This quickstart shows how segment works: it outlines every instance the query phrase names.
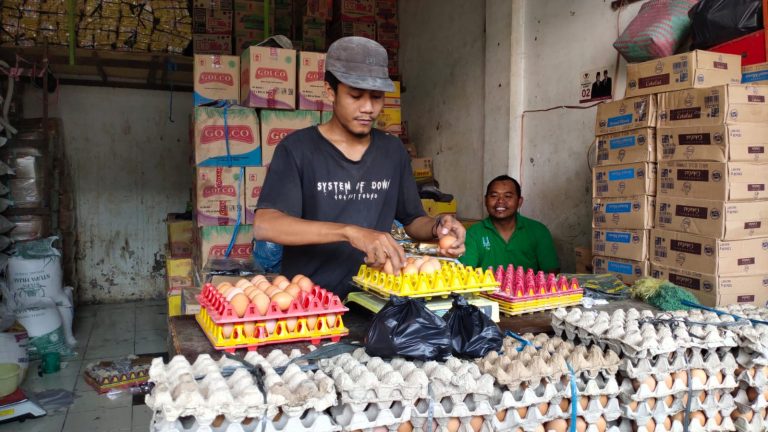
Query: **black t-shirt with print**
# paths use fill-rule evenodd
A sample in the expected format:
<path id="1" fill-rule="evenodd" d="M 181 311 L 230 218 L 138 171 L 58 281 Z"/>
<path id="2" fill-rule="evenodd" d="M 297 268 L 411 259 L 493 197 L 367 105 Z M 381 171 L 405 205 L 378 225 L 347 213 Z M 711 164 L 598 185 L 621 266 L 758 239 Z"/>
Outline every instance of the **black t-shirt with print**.
<path id="1" fill-rule="evenodd" d="M 317 126 L 299 130 L 285 137 L 277 147 L 258 201 L 258 208 L 278 210 L 289 215 L 307 220 L 334 222 L 355 225 L 388 233 L 395 218 L 406 226 L 418 217 L 425 215 L 412 174 L 409 156 L 399 139 L 376 129 L 372 132 L 371 142 L 360 161 L 351 161 L 321 134 Z M 297 274 L 307 275 L 317 284 L 343 297 L 353 289 L 349 283 L 363 261 L 365 255 L 345 241 L 328 244 L 284 247 L 281 273 L 290 278 Z"/>

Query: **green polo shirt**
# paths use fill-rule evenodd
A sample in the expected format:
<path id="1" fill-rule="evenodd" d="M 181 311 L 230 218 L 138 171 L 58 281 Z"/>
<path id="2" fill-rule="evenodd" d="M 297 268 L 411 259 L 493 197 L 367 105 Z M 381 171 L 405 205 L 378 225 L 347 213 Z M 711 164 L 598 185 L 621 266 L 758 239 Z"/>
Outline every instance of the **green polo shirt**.
<path id="1" fill-rule="evenodd" d="M 524 217 L 518 213 L 515 230 L 508 242 L 503 239 L 489 217 L 470 227 L 466 234 L 466 253 L 459 259 L 462 264 L 482 268 L 505 266 L 512 264 L 536 271 L 550 271 L 560 267 L 551 234 L 547 227 L 538 221 Z"/>

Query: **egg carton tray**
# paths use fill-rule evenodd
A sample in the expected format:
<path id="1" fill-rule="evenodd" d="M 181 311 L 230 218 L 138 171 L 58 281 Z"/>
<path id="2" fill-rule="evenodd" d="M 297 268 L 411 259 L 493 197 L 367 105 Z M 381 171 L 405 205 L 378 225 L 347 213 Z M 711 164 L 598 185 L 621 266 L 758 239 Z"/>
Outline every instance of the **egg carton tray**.
<path id="1" fill-rule="evenodd" d="M 768 357 L 763 357 L 758 353 L 746 347 L 740 346 L 737 351 L 736 356 L 736 360 L 738 364 L 742 366 L 747 368 L 756 367 L 761 367 L 768 366 Z"/>
<path id="2" fill-rule="evenodd" d="M 514 410 L 507 410 L 506 414 L 496 415 L 491 419 L 494 431 L 512 431 L 521 430 L 527 432 L 536 432 L 544 430 L 541 425 L 549 422 L 561 420 L 570 425 L 571 414 L 560 416 L 544 415 L 535 407 L 531 407 L 525 412 L 525 416 L 521 418 L 518 412 Z M 619 417 L 612 421 L 608 420 L 598 414 L 590 413 L 590 419 L 583 418 L 584 431 L 597 432 L 608 431 L 619 432 L 618 425 Z M 572 430 L 568 427 L 565 431 Z"/>
<path id="3" fill-rule="evenodd" d="M 254 303 L 249 303 L 243 317 L 239 317 L 234 311 L 232 306 L 220 292 L 211 284 L 206 284 L 201 293 L 197 297 L 201 307 L 206 309 L 207 316 L 216 324 L 254 322 L 269 320 L 277 320 L 286 318 L 342 314 L 349 310 L 337 295 L 318 286 L 314 286 L 310 292 L 302 292 L 293 300 L 285 311 L 281 310 L 275 302 L 271 301 L 265 314 L 261 314 Z"/>
<path id="4" fill-rule="evenodd" d="M 640 401 L 652 398 L 656 399 L 691 391 L 733 390 L 737 387 L 737 383 L 733 374 L 723 374 L 720 381 L 716 375 L 709 376 L 707 381 L 703 382 L 697 378 L 690 379 L 690 390 L 686 379 L 684 382 L 682 378 L 673 379 L 671 386 L 668 380 L 657 382 L 655 388 L 652 389 L 646 382 L 641 382 L 636 389 L 631 379 L 623 379 L 619 385 L 619 393 L 635 401 Z"/>
<path id="5" fill-rule="evenodd" d="M 273 332 L 269 331 L 270 322 L 260 322 L 254 323 L 253 336 L 247 336 L 244 327 L 246 323 L 233 324 L 233 331 L 229 338 L 223 336 L 221 325 L 216 324 L 208 318 L 204 308 L 195 316 L 204 333 L 215 349 L 233 353 L 238 349 L 256 350 L 258 347 L 271 344 L 301 342 L 309 342 L 317 345 L 321 340 L 328 339 L 337 343 L 341 338 L 349 334 L 349 330 L 344 326 L 341 315 L 337 315 L 333 326 L 331 327 L 327 316 L 319 316 L 315 325 L 315 330 L 309 330 L 308 317 L 296 318 L 296 324 L 293 330 L 289 330 L 286 319 L 275 321 Z"/>
<path id="6" fill-rule="evenodd" d="M 760 413 L 752 412 L 742 412 L 737 410 L 737 411 L 732 412 L 731 417 L 737 432 L 747 432 L 764 431 L 768 430 L 768 422 L 766 422 L 765 414 L 761 415 Z"/>
<path id="7" fill-rule="evenodd" d="M 686 410 L 686 404 L 687 400 L 680 397 L 676 397 L 668 404 L 668 398 L 656 400 L 655 404 L 650 404 L 648 400 L 639 403 L 635 406 L 621 403 L 622 417 L 636 421 L 640 424 L 644 424 L 648 419 L 652 419 L 657 423 L 663 422 L 663 420 Z M 691 412 L 702 411 L 712 417 L 717 411 L 724 417 L 728 417 L 736 408 L 733 398 L 727 393 L 723 393 L 717 397 L 713 394 L 707 394 L 703 402 L 697 395 L 692 395 L 690 410 Z"/>
<path id="8" fill-rule="evenodd" d="M 555 383 L 540 383 L 534 387 L 525 386 L 521 387 L 505 389 L 497 387 L 491 400 L 496 411 L 503 409 L 514 408 L 512 409 L 522 408 L 543 403 L 548 403 L 554 399 L 561 398 L 566 394 L 566 389 L 560 381 Z M 570 388 L 567 393 L 570 394 Z"/>
<path id="9" fill-rule="evenodd" d="M 744 411 L 748 410 L 757 411 L 768 407 L 768 401 L 766 397 L 768 394 L 768 388 L 761 391 L 753 388 L 754 392 L 757 393 L 756 398 L 753 393 L 753 399 L 749 398 L 751 391 L 746 389 L 741 388 L 741 389 L 735 391 L 734 401 L 736 405 L 740 410 Z"/>
<path id="10" fill-rule="evenodd" d="M 654 358 L 622 358 L 620 369 L 623 374 L 631 378 L 640 379 L 650 376 L 656 377 L 693 369 L 702 369 L 711 374 L 723 370 L 734 374 L 738 366 L 736 359 L 731 352 L 722 353 L 714 351 L 691 349 L 674 352 L 667 355 L 661 355 Z"/>
<path id="11" fill-rule="evenodd" d="M 572 415 L 572 407 L 568 398 L 553 399 L 550 403 L 543 403 L 526 407 L 516 408 L 498 409 L 495 418 L 495 425 L 498 430 L 511 430 L 515 428 L 530 429 L 532 426 L 556 419 L 570 419 Z M 622 412 L 618 399 L 614 398 L 606 399 L 604 403 L 598 398 L 586 398 L 585 403 L 580 402 L 586 397 L 581 396 L 576 407 L 576 415 L 583 418 L 587 424 L 596 424 L 602 419 L 609 423 L 620 419 Z"/>
<path id="12" fill-rule="evenodd" d="M 169 422 L 154 416 L 150 424 L 150 432 L 333 432 L 340 431 L 341 427 L 335 424 L 330 416 L 324 413 L 310 411 L 299 417 L 287 415 L 281 415 L 275 419 L 248 419 L 242 422 L 233 422 L 225 420 L 216 426 L 209 420 L 204 421 L 194 417 Z"/>
<path id="13" fill-rule="evenodd" d="M 736 372 L 736 377 L 739 387 L 745 388 L 746 387 L 755 387 L 761 389 L 768 388 L 768 368 L 761 366 L 748 367 Z"/>
<path id="14" fill-rule="evenodd" d="M 451 357 L 444 363 L 429 361 L 422 364 L 421 369 L 425 372 L 429 385 L 429 394 L 436 400 L 442 400 L 449 398 L 456 404 L 460 404 L 463 399 L 472 398 L 477 403 L 489 400 L 494 392 L 494 378 L 489 374 L 481 372 L 477 364 L 453 357 Z"/>
<path id="15" fill-rule="evenodd" d="M 538 301 L 524 302 L 514 304 L 503 302 L 492 296 L 482 294 L 483 297 L 499 302 L 499 311 L 508 316 L 513 316 L 554 309 L 559 307 L 574 306 L 580 305 L 583 298 L 583 294 L 579 294 L 559 297 L 551 299 Z"/>
<path id="16" fill-rule="evenodd" d="M 331 415 L 335 423 L 340 426 L 345 431 L 353 431 L 384 427 L 403 423 L 410 420 L 413 405 L 399 401 L 389 401 L 387 402 L 377 402 L 358 404 L 341 403 L 330 408 Z"/>
<path id="17" fill-rule="evenodd" d="M 418 298 L 449 297 L 451 293 L 464 294 L 469 294 L 495 291 L 498 287 L 492 272 L 488 270 L 484 272 L 478 268 L 466 267 L 453 263 L 445 263 L 441 271 L 429 274 L 390 275 L 368 267 L 363 264 L 360 268 L 357 276 L 353 277 L 353 282 L 362 289 L 387 298 L 391 295 Z"/>
<path id="18" fill-rule="evenodd" d="M 496 432 L 491 423 L 491 416 L 472 416 L 470 417 L 452 417 L 430 418 L 426 417 L 422 418 L 413 418 L 408 422 L 412 428 L 405 429 L 414 432 Z M 390 427 L 389 431 L 395 431 L 399 429 Z"/>
<path id="19" fill-rule="evenodd" d="M 364 348 L 360 348 L 351 353 L 345 353 L 329 359 L 323 359 L 318 362 L 319 368 L 334 379 L 340 398 L 343 402 L 356 403 L 368 403 L 392 401 L 400 401 L 412 404 L 418 397 L 427 397 L 427 389 L 429 382 L 425 372 L 413 362 L 398 357 L 387 362 L 379 357 L 371 357 L 366 354 Z"/>
<path id="20" fill-rule="evenodd" d="M 648 428 L 644 425 L 637 425 L 633 420 L 625 419 L 618 425 L 619 432 L 686 432 L 686 430 L 682 421 L 676 419 L 669 421 L 669 425 L 663 424 L 657 424 L 652 428 Z M 716 424 L 713 419 L 709 419 L 703 426 L 699 422 L 691 421 L 687 429 L 687 432 L 703 432 L 726 431 L 734 431 L 735 427 L 732 420 L 724 417 L 720 425 Z"/>

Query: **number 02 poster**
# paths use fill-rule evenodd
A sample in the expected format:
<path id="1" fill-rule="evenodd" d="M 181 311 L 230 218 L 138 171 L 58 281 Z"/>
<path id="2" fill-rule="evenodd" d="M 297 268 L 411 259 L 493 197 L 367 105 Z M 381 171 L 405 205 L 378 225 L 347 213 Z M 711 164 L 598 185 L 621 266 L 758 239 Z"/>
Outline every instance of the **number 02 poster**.
<path id="1" fill-rule="evenodd" d="M 579 103 L 588 103 L 592 102 L 612 99 L 613 95 L 613 79 L 612 72 L 614 68 L 606 66 L 601 68 L 596 68 L 589 71 L 582 72 L 580 76 L 579 97 Z"/>

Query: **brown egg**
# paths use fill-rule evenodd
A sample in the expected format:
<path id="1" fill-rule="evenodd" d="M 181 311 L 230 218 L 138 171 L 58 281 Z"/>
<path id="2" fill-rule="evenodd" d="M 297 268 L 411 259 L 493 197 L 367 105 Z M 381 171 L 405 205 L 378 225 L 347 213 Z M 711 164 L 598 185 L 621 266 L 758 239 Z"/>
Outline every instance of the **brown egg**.
<path id="1" fill-rule="evenodd" d="M 222 336 L 226 339 L 227 339 L 231 337 L 234 329 L 234 325 L 232 324 L 224 324 L 221 326 L 221 330 Z"/>
<path id="2" fill-rule="evenodd" d="M 654 398 L 648 398 L 646 402 L 648 406 L 649 409 L 652 410 L 655 408 L 657 400 Z"/>
<path id="3" fill-rule="evenodd" d="M 334 313 L 330 314 L 326 314 L 325 316 L 327 325 L 329 328 L 334 328 L 336 324 L 337 319 L 337 315 Z"/>
<path id="4" fill-rule="evenodd" d="M 307 325 L 309 330 L 315 330 L 318 317 L 315 315 L 310 315 L 312 316 L 307 316 L 306 321 L 307 319 Z"/>
<path id="5" fill-rule="evenodd" d="M 223 415 L 218 415 L 213 421 L 211 424 L 213 427 L 220 427 L 223 423 L 225 419 L 225 416 Z"/>
<path id="6" fill-rule="evenodd" d="M 276 285 L 280 290 L 284 290 L 290 285 L 290 281 L 286 280 L 282 280 L 277 284 Z"/>
<path id="7" fill-rule="evenodd" d="M 566 432 L 568 429 L 568 421 L 561 419 L 557 419 L 544 423 L 544 430 L 547 432 Z"/>
<path id="8" fill-rule="evenodd" d="M 459 428 L 461 427 L 461 423 L 459 418 L 453 417 L 448 420 L 447 426 L 446 424 L 446 430 L 449 432 L 458 432 Z M 434 429 L 432 430 L 436 430 L 438 429 Z"/>
<path id="9" fill-rule="evenodd" d="M 263 281 L 259 281 L 256 285 L 256 288 L 262 291 L 264 291 L 272 286 L 270 282 L 266 280 L 261 280 Z"/>
<path id="10" fill-rule="evenodd" d="M 383 266 L 382 265 L 381 271 L 386 274 L 393 275 L 394 273 L 394 268 L 392 263 L 390 259 L 386 259 Z"/>
<path id="11" fill-rule="evenodd" d="M 600 404 L 604 409 L 608 404 L 608 400 L 609 402 L 608 396 L 604 395 L 603 395 L 599 397 Z"/>
<path id="12" fill-rule="evenodd" d="M 596 425 L 599 432 L 604 432 L 607 428 L 607 422 L 604 417 L 603 418 L 602 416 L 598 418 L 597 421 Z"/>
<path id="13" fill-rule="evenodd" d="M 716 383 L 721 384 L 723 380 L 724 377 L 722 372 L 718 371 L 714 374 Z"/>
<path id="14" fill-rule="evenodd" d="M 235 286 L 238 288 L 244 289 L 246 286 L 251 285 L 252 285 L 251 282 L 246 279 L 240 279 L 240 280 L 236 282 Z"/>
<path id="15" fill-rule="evenodd" d="M 291 295 L 292 297 L 296 298 L 302 291 L 300 287 L 298 285 L 294 284 L 289 284 L 287 288 L 286 287 L 285 292 Z"/>
<path id="16" fill-rule="evenodd" d="M 483 417 L 481 416 L 474 416 L 470 421 L 470 426 L 474 432 L 479 432 L 482 428 L 484 421 Z"/>
<path id="17" fill-rule="evenodd" d="M 271 286 L 271 287 L 266 289 L 264 292 L 267 295 L 271 297 L 273 297 L 275 293 L 282 292 L 282 290 L 275 286 Z"/>
<path id="18" fill-rule="evenodd" d="M 258 291 L 252 299 L 252 303 L 255 305 L 256 309 L 260 315 L 265 315 L 268 311 L 271 300 L 269 296 L 268 297 L 265 293 Z"/>
<path id="19" fill-rule="evenodd" d="M 577 432 L 585 432 L 587 428 L 588 424 L 586 422 L 582 417 L 578 417 L 577 420 L 576 424 L 576 428 Z"/>
<path id="20" fill-rule="evenodd" d="M 716 425 L 721 425 L 723 418 L 721 414 L 717 411 L 714 414 L 714 416 L 712 418 L 714 421 Z"/>
<path id="21" fill-rule="evenodd" d="M 692 369 L 690 373 L 691 373 L 691 380 L 698 380 L 701 384 L 705 384 L 707 381 L 707 375 L 705 371 L 701 369 Z"/>
<path id="22" fill-rule="evenodd" d="M 445 250 L 451 248 L 453 244 L 457 241 L 457 238 L 451 235 L 445 235 L 439 240 L 438 244 L 440 249 Z"/>
<path id="23" fill-rule="evenodd" d="M 687 371 L 679 371 L 674 373 L 673 372 L 672 378 L 673 376 L 673 381 L 681 381 L 686 387 L 687 385 L 688 376 Z"/>
<path id="24" fill-rule="evenodd" d="M 670 417 L 666 417 L 663 422 L 664 427 L 666 431 L 667 431 L 671 430 L 672 426 L 672 421 Z"/>
<path id="25" fill-rule="evenodd" d="M 286 277 L 282 275 L 278 275 L 272 280 L 272 284 L 275 286 L 279 286 L 280 283 L 285 282 L 291 283 L 290 282 Z"/>
<path id="26" fill-rule="evenodd" d="M 298 282 L 297 283 L 301 290 L 305 292 L 310 292 L 315 284 L 309 278 L 305 277 Z"/>
<path id="27" fill-rule="evenodd" d="M 407 264 L 403 269 L 402 273 L 405 274 L 416 274 L 419 272 L 419 268 L 414 264 L 413 263 L 411 264 Z"/>
<path id="28" fill-rule="evenodd" d="M 496 417 L 499 422 L 504 422 L 505 419 L 507 415 L 507 409 L 502 409 L 498 411 L 497 410 Z"/>
<path id="29" fill-rule="evenodd" d="M 239 293 L 234 296 L 230 302 L 234 311 L 238 317 L 242 318 L 244 316 L 250 302 L 249 298 L 243 293 Z"/>
<path id="30" fill-rule="evenodd" d="M 291 283 L 296 284 L 298 284 L 298 281 L 304 278 L 305 278 L 305 276 L 301 274 L 297 274 L 291 279 Z"/>
<path id="31" fill-rule="evenodd" d="M 570 399 L 567 398 L 563 398 L 560 402 L 559 407 L 563 412 L 567 412 L 570 405 Z"/>
<path id="32" fill-rule="evenodd" d="M 649 389 L 652 393 L 655 390 L 656 386 L 656 380 L 651 376 L 649 376 L 642 380 L 634 380 L 632 381 L 633 387 L 636 391 L 639 389 L 642 384 L 645 384 Z"/>
<path id="33" fill-rule="evenodd" d="M 674 398 L 671 394 L 664 399 L 664 403 L 666 407 L 671 407 L 671 406 L 674 402 Z"/>
<path id="34" fill-rule="evenodd" d="M 410 421 L 408 421 L 403 423 L 398 427 L 397 432 L 411 432 L 413 431 L 413 427 Z"/>
<path id="35" fill-rule="evenodd" d="M 238 289 L 231 285 L 225 287 L 221 293 L 226 297 L 230 292 L 236 289 Z"/>
<path id="36" fill-rule="evenodd" d="M 256 325 L 255 327 L 255 322 L 247 322 L 243 323 L 243 333 L 244 333 L 246 337 L 252 338 L 254 336 Z"/>
<path id="37" fill-rule="evenodd" d="M 295 317 L 291 317 L 293 318 L 287 318 L 285 322 L 286 322 L 286 329 L 290 332 L 291 332 L 295 331 L 298 319 Z"/>
<path id="38" fill-rule="evenodd" d="M 589 397 L 583 396 L 579 398 L 579 403 L 582 409 L 582 410 L 586 410 L 589 404 Z"/>
<path id="39" fill-rule="evenodd" d="M 233 288 L 228 290 L 228 291 L 225 295 L 226 300 L 229 302 L 237 295 L 240 294 L 244 294 L 243 290 L 242 289 L 233 287 Z"/>
<path id="40" fill-rule="evenodd" d="M 522 419 L 524 419 L 526 416 L 528 411 L 528 407 L 521 407 L 516 409 L 518 416 Z"/>
<path id="41" fill-rule="evenodd" d="M 405 263 L 406 265 L 410 264 L 414 264 L 416 260 L 414 257 L 407 257 Z"/>
<path id="42" fill-rule="evenodd" d="M 271 300 L 277 304 L 278 308 L 282 311 L 286 311 L 288 310 L 293 299 L 289 294 L 281 291 L 275 293 L 271 296 Z"/>
<path id="43" fill-rule="evenodd" d="M 262 292 L 256 288 L 256 287 L 252 285 L 243 289 L 244 293 L 248 296 L 250 297 L 250 296 L 254 291 L 258 292 Z"/>
<path id="44" fill-rule="evenodd" d="M 706 417 L 703 412 L 699 411 L 695 411 L 690 414 L 690 421 L 692 425 L 694 422 L 698 422 L 703 427 L 706 423 Z"/>
<path id="45" fill-rule="evenodd" d="M 544 415 L 546 414 L 549 408 L 549 403 L 542 403 L 538 405 L 538 409 L 541 414 Z"/>
<path id="46" fill-rule="evenodd" d="M 273 334 L 275 330 L 277 322 L 277 320 L 269 320 L 265 321 L 265 329 L 268 334 Z"/>
<path id="47" fill-rule="evenodd" d="M 637 410 L 638 405 L 638 401 L 632 400 L 628 405 L 630 409 L 632 412 L 636 412 Z"/>
<path id="48" fill-rule="evenodd" d="M 672 417 L 672 421 L 682 423 L 684 420 L 684 411 L 682 411 L 678 413 L 673 415 Z"/>
<path id="49" fill-rule="evenodd" d="M 254 285 L 258 285 L 259 282 L 263 281 L 267 281 L 266 277 L 263 275 L 256 275 L 249 281 Z"/>
<path id="50" fill-rule="evenodd" d="M 751 410 L 747 410 L 749 411 L 743 413 L 736 409 L 731 414 L 731 418 L 735 421 L 739 418 L 744 418 L 748 423 L 751 422 L 754 416 L 755 412 Z"/>
<path id="51" fill-rule="evenodd" d="M 643 425 L 638 425 L 637 422 L 633 422 L 633 429 L 634 431 L 638 431 L 641 426 L 645 427 L 647 432 L 653 432 L 655 428 L 655 421 L 652 419 L 648 419 L 648 421 Z"/>
<path id="52" fill-rule="evenodd" d="M 664 383 L 667 389 L 671 389 L 673 385 L 673 377 L 670 375 L 666 375 L 664 378 Z"/>
<path id="53" fill-rule="evenodd" d="M 231 283 L 227 282 L 223 282 L 216 286 L 218 291 L 223 293 L 224 289 L 229 288 L 227 287 L 232 287 Z"/>

